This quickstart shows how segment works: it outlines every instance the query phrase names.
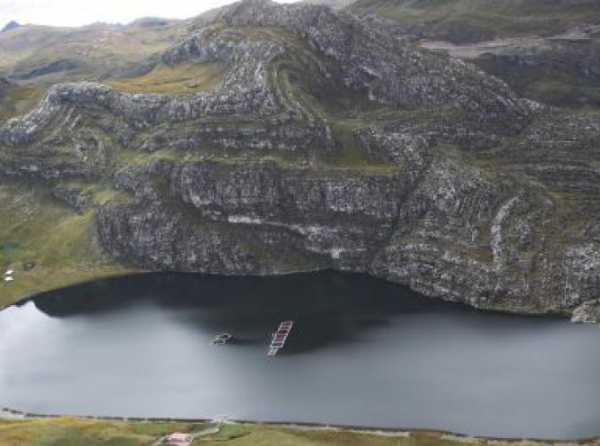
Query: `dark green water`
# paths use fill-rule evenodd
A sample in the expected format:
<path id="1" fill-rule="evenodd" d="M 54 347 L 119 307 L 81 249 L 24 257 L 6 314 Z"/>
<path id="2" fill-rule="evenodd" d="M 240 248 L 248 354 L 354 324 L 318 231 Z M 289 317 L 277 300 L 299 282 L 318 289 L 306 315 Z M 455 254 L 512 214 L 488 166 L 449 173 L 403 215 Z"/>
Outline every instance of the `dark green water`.
<path id="1" fill-rule="evenodd" d="M 227 417 L 276 421 L 284 420 L 400 428 L 427 428 L 490 436 L 564 438 L 600 435 L 600 328 L 575 325 L 561 320 L 485 314 L 461 307 L 428 300 L 398 286 L 360 276 L 322 273 L 276 278 L 230 278 L 189 275 L 154 275 L 99 282 L 48 294 L 26 304 L 0 312 L 0 405 L 31 411 L 105 415 L 192 417 Z M 266 356 L 269 335 L 284 318 L 297 321 L 284 352 L 272 359 Z M 225 346 L 210 345 L 215 334 L 226 331 L 235 335 L 238 342 Z"/>

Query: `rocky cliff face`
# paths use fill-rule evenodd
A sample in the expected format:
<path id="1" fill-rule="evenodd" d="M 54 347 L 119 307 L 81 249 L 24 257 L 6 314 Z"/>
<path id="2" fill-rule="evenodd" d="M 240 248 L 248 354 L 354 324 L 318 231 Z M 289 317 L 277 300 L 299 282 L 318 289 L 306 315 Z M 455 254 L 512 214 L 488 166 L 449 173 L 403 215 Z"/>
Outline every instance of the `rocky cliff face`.
<path id="1" fill-rule="evenodd" d="M 93 210 L 97 238 L 104 251 L 119 262 L 146 270 L 192 271 L 222 274 L 276 274 L 329 268 L 361 272 L 408 285 L 426 295 L 492 309 L 528 312 L 569 312 L 599 296 L 600 244 L 596 207 L 600 176 L 600 127 L 597 114 L 552 109 L 519 97 L 506 84 L 463 62 L 405 44 L 348 15 L 310 4 L 284 6 L 261 0 L 247 0 L 231 8 L 152 62 L 167 65 L 219 63 L 226 67 L 220 88 L 214 92 L 183 96 L 125 93 L 97 83 L 64 84 L 53 87 L 36 111 L 0 126 L 0 175 L 13 181 L 42 184 L 75 212 Z"/>

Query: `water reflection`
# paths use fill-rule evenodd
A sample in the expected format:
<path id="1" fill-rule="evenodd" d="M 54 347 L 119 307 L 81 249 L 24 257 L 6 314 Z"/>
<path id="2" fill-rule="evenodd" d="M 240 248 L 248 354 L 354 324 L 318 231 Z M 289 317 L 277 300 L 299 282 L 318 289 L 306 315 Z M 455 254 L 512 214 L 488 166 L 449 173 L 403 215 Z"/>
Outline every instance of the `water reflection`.
<path id="1" fill-rule="evenodd" d="M 359 275 L 321 272 L 317 273 L 264 278 L 205 276 L 190 274 L 155 274 L 134 276 L 124 279 L 103 280 L 43 295 L 33 301 L 37 308 L 52 317 L 68 317 L 118 312 L 135 305 L 150 305 L 168 309 L 179 322 L 217 332 L 232 332 L 241 343 L 263 343 L 281 320 L 292 319 L 298 322 L 294 335 L 296 342 L 291 342 L 285 353 L 304 352 L 336 342 L 348 343 L 360 338 L 361 331 L 388 324 L 390 316 L 435 309 L 450 311 L 454 306 L 442 303 L 424 302 L 423 298 L 405 288 Z M 399 299 L 390 299 L 395 293 Z"/>

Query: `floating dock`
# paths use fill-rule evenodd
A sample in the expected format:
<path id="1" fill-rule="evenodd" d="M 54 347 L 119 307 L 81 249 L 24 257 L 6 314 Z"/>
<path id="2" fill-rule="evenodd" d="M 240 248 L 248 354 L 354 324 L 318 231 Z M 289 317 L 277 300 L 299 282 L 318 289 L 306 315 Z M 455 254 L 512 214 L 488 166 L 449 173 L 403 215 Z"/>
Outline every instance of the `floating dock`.
<path id="1" fill-rule="evenodd" d="M 278 329 L 273 333 L 270 346 L 267 355 L 270 356 L 274 356 L 284 347 L 290 333 L 294 325 L 294 321 L 284 321 L 280 323 Z"/>

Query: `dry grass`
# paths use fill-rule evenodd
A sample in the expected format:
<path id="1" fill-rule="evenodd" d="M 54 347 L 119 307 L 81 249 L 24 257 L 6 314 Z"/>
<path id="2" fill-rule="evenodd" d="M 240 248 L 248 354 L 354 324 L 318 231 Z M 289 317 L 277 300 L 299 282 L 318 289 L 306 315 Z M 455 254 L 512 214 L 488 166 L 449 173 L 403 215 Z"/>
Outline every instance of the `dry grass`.
<path id="1" fill-rule="evenodd" d="M 134 93 L 152 93 L 176 95 L 187 95 L 205 91 L 213 90 L 219 86 L 223 78 L 224 70 L 221 64 L 207 63 L 205 64 L 183 64 L 172 67 L 164 65 L 159 65 L 150 72 L 140 77 L 126 79 L 122 79 L 111 82 L 112 86 L 119 90 Z"/>
<path id="2" fill-rule="evenodd" d="M 5 96 L 0 99 L 0 122 L 28 112 L 38 103 L 44 94 L 44 90 L 32 85 L 11 85 L 8 89 Z"/>

